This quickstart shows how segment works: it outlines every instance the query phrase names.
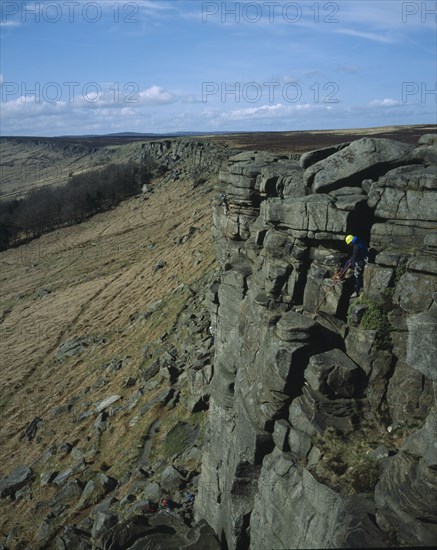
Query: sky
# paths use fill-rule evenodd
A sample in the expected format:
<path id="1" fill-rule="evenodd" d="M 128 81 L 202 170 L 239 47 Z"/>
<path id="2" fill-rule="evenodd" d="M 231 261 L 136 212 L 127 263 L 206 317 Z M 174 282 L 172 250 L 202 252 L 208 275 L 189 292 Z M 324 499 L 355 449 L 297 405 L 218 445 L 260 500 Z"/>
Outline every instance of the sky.
<path id="1" fill-rule="evenodd" d="M 1 60 L 0 74 L 2 135 L 52 136 L 136 132 L 153 133 L 243 131 L 281 131 L 353 128 L 408 124 L 434 124 L 437 119 L 437 1 L 376 0 L 223 2 L 172 0 L 1 0 Z"/>

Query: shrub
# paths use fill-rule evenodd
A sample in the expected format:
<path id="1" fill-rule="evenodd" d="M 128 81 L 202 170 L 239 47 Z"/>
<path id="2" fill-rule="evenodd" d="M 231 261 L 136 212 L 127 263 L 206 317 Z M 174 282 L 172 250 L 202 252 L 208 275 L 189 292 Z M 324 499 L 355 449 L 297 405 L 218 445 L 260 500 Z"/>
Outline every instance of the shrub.
<path id="1" fill-rule="evenodd" d="M 314 435 L 314 442 L 321 452 L 321 458 L 312 471 L 313 475 L 321 482 L 344 495 L 359 493 L 372 493 L 381 473 L 380 464 L 370 456 L 370 452 L 374 447 L 379 445 L 378 439 L 374 440 L 374 436 L 380 435 L 361 425 L 357 430 L 348 434 L 342 434 L 330 426 L 323 434 Z"/>
<path id="2" fill-rule="evenodd" d="M 382 294 L 380 299 L 375 299 L 361 295 L 350 307 L 348 313 L 348 322 L 350 322 L 352 308 L 358 305 L 364 305 L 366 308 L 361 318 L 359 327 L 365 330 L 376 330 L 376 342 L 378 349 L 390 349 L 392 344 L 390 334 L 390 325 L 388 317 L 388 312 L 393 308 L 391 299 L 393 293 L 393 289 L 388 289 Z"/>

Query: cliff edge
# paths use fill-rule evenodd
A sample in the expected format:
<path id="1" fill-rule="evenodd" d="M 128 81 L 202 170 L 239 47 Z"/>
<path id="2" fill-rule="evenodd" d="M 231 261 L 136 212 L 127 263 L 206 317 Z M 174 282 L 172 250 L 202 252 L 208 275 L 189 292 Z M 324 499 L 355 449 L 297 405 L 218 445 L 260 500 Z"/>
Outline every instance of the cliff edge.
<path id="1" fill-rule="evenodd" d="M 243 152 L 227 160 L 220 172 L 218 191 L 226 193 L 230 208 L 214 207 L 214 233 L 221 275 L 211 289 L 211 312 L 215 343 L 214 375 L 212 379 L 209 417 L 196 510 L 197 519 L 205 518 L 220 538 L 223 548 L 241 549 L 433 545 L 437 536 L 436 499 L 437 495 L 436 404 L 436 364 L 437 284 L 436 238 L 437 136 L 423 135 L 417 146 L 386 139 L 366 138 L 302 155 L 300 161 L 266 152 Z M 370 245 L 370 263 L 365 267 L 363 292 L 358 299 L 352 299 L 353 280 L 333 284 L 332 277 L 350 253 L 343 240 L 348 233 L 358 235 Z"/>

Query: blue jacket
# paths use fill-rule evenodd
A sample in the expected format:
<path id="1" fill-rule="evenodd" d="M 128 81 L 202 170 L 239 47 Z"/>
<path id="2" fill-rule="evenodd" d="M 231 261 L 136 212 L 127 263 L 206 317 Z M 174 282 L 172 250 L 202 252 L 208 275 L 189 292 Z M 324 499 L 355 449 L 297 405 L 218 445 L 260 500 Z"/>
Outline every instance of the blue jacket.
<path id="1" fill-rule="evenodd" d="M 351 261 L 351 266 L 354 267 L 357 262 L 359 263 L 367 261 L 368 255 L 368 250 L 366 246 L 362 240 L 355 236 L 352 242 L 353 246 L 353 253 L 350 259 Z"/>

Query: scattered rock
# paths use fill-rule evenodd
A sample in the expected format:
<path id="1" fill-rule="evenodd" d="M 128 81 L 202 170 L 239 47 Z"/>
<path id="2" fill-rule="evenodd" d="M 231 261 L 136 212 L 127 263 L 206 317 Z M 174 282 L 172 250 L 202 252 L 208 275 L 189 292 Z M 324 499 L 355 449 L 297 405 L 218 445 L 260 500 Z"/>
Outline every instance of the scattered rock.
<path id="1" fill-rule="evenodd" d="M 13 471 L 9 476 L 0 480 L 0 498 L 4 498 L 10 496 L 13 498 L 16 492 L 23 487 L 32 480 L 33 474 L 32 469 L 27 466 L 20 466 Z"/>
<path id="2" fill-rule="evenodd" d="M 98 511 L 96 514 L 91 533 L 92 536 L 95 540 L 99 538 L 117 524 L 119 518 L 117 514 L 112 513 L 108 512 Z"/>
<path id="3" fill-rule="evenodd" d="M 35 438 L 39 425 L 40 424 L 44 422 L 42 418 L 36 416 L 26 428 L 25 431 L 25 436 L 28 440 L 29 442 L 33 440 Z"/>
<path id="4" fill-rule="evenodd" d="M 155 265 L 153 269 L 154 274 L 155 273 L 160 270 L 161 270 L 167 266 L 167 262 L 163 260 L 159 260 Z"/>
<path id="5" fill-rule="evenodd" d="M 90 533 L 72 525 L 68 525 L 64 527 L 61 533 L 57 538 L 57 546 L 58 550 L 69 550 L 73 549 L 78 550 L 89 550 L 91 547 Z"/>
<path id="6" fill-rule="evenodd" d="M 77 508 L 79 510 L 86 508 L 102 500 L 105 495 L 114 490 L 117 485 L 117 481 L 113 478 L 106 476 L 105 474 L 99 473 L 95 478 L 88 481 L 81 495 Z"/>
<path id="7" fill-rule="evenodd" d="M 48 484 L 52 483 L 58 474 L 58 472 L 57 471 L 53 471 L 51 472 L 42 472 L 40 475 L 40 485 L 43 487 L 48 485 Z"/>
<path id="8" fill-rule="evenodd" d="M 179 488 L 183 480 L 183 478 L 179 472 L 172 466 L 170 465 L 161 473 L 160 478 L 160 484 L 164 490 L 170 492 Z"/>
<path id="9" fill-rule="evenodd" d="M 98 413 L 100 413 L 108 408 L 115 403 L 121 399 L 120 395 L 115 394 L 107 398 L 101 402 L 97 405 L 95 411 Z"/>

